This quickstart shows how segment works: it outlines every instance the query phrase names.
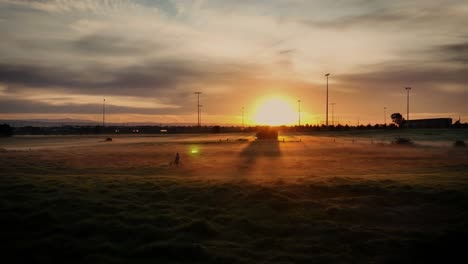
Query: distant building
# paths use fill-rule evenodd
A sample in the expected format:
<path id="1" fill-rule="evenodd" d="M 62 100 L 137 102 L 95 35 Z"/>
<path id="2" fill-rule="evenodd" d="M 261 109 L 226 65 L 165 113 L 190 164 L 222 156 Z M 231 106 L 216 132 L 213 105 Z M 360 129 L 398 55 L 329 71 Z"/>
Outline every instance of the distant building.
<path id="1" fill-rule="evenodd" d="M 452 118 L 434 118 L 430 119 L 419 119 L 406 121 L 405 125 L 409 128 L 449 128 L 452 124 Z"/>

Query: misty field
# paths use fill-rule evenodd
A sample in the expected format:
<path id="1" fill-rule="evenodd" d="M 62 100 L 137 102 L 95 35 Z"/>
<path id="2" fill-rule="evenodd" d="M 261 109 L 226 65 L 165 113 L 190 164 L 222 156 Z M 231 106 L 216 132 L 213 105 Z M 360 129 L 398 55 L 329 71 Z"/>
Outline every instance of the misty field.
<path id="1" fill-rule="evenodd" d="M 396 136 L 394 132 L 356 133 L 333 133 L 312 135 L 290 134 L 280 136 L 279 141 L 255 141 L 253 135 L 241 134 L 137 136 L 113 136 L 113 142 L 103 142 L 104 136 L 29 136 L 0 139 L 0 232 L 2 236 L 2 259 L 9 263 L 426 263 L 448 263 L 465 256 L 468 225 L 468 149 L 451 146 L 455 139 L 467 140 L 467 130 L 447 131 L 429 130 L 403 135 L 415 139 L 416 145 L 397 145 L 389 143 Z M 177 151 L 182 156 L 179 168 L 171 163 Z"/>

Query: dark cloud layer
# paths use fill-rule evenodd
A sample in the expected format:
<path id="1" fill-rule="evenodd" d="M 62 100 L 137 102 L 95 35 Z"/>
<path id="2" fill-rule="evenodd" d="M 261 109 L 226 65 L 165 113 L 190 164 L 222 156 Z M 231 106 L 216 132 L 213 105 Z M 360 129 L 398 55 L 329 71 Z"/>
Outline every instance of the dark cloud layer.
<path id="1" fill-rule="evenodd" d="M 252 65 L 174 60 L 157 61 L 152 61 L 145 64 L 122 67 L 95 66 L 83 69 L 75 69 L 38 65 L 14 65 L 0 64 L 0 84 L 7 88 L 4 92 L 12 97 L 21 98 L 19 94 L 44 91 L 51 93 L 100 96 L 110 97 L 115 96 L 129 96 L 134 98 L 135 107 L 109 106 L 109 112 L 116 114 L 175 115 L 193 113 L 193 107 L 192 103 L 195 99 L 193 92 L 197 90 L 205 91 L 217 86 L 227 87 L 230 89 L 222 94 L 214 93 L 204 93 L 203 102 L 208 105 L 204 111 L 209 111 L 213 114 L 220 114 L 235 108 L 234 102 L 223 102 L 228 92 L 249 89 L 246 83 L 253 85 L 257 82 L 255 76 L 260 67 Z M 55 98 L 55 104 L 50 104 L 44 101 L 20 100 L 1 100 L 0 113 L 26 113 L 35 113 L 52 114 L 56 113 L 95 114 L 100 112 L 102 106 L 98 104 L 60 104 L 60 98 Z M 138 98 L 146 99 L 153 98 L 158 102 L 179 107 L 176 108 L 168 107 L 138 108 Z"/>
<path id="2" fill-rule="evenodd" d="M 464 42 L 458 43 L 452 44 L 441 46 L 436 49 L 436 52 L 440 53 L 446 60 L 454 62 L 460 62 L 458 63 L 468 64 L 468 41 Z"/>
<path id="3" fill-rule="evenodd" d="M 394 111 L 404 111 L 404 104 L 407 100 L 397 99 L 406 95 L 404 88 L 409 86 L 413 88 L 411 91 L 413 108 L 422 113 L 429 113 L 438 112 L 451 113 L 455 112 L 462 113 L 467 109 L 465 107 L 468 94 L 468 68 L 457 69 L 428 67 L 421 65 L 419 67 L 404 65 L 399 66 L 382 66 L 373 68 L 369 66 L 369 71 L 359 73 L 334 76 L 337 81 L 334 85 L 339 88 L 343 87 L 353 89 L 358 92 L 346 95 L 345 102 L 361 102 L 366 99 L 365 107 L 373 110 L 380 109 L 384 106 L 390 107 Z"/>
<path id="4" fill-rule="evenodd" d="M 151 43 L 139 42 L 135 41 L 133 42 L 127 41 L 121 37 L 108 35 L 98 34 L 93 34 L 82 37 L 77 40 L 71 42 L 70 48 L 75 50 L 80 53 L 84 54 L 93 55 L 102 55 L 104 54 L 117 56 L 137 54 L 142 54 L 146 52 L 150 51 L 150 49 L 158 49 L 161 47 L 155 43 Z"/>
<path id="5" fill-rule="evenodd" d="M 63 113 L 72 114 L 98 114 L 102 113 L 102 104 L 75 104 L 53 105 L 47 103 L 29 100 L 13 99 L 3 100 L 5 99 L 0 99 L 0 113 L 5 114 L 20 114 L 22 113 L 27 114 L 31 113 L 38 114 L 59 114 Z M 137 114 L 160 115 L 165 115 L 184 114 L 193 112 L 192 109 L 176 108 L 151 108 L 131 107 L 127 107 L 108 104 L 106 107 L 109 113 L 116 114 Z"/>
<path id="6" fill-rule="evenodd" d="M 453 3 L 442 2 L 414 1 L 364 1 L 364 3 L 360 3 L 363 7 L 352 13 L 343 12 L 343 14 L 329 19 L 318 19 L 312 18 L 300 19 L 300 22 L 309 26 L 330 29 L 344 30 L 354 28 L 356 29 L 387 30 L 398 32 L 406 31 L 407 32 L 415 32 L 416 29 L 422 29 L 433 28 L 436 30 L 443 30 L 447 32 L 456 31 L 461 32 L 467 32 L 464 26 L 466 23 L 466 16 L 455 8 L 461 2 L 455 1 L 449 1 Z"/>
<path id="7" fill-rule="evenodd" d="M 397 84 L 401 85 L 418 84 L 422 85 L 433 84 L 453 84 L 464 85 L 468 84 L 468 68 L 460 69 L 435 68 L 431 67 L 426 67 L 423 65 L 412 67 L 402 65 L 398 67 L 393 66 L 388 68 L 377 68 L 373 69 L 371 68 L 369 72 L 352 74 L 347 74 L 339 76 L 339 81 L 343 83 L 353 83 L 373 87 L 377 84 L 380 86 L 385 86 L 389 85 L 393 86 Z"/>
<path id="8" fill-rule="evenodd" d="M 431 88 L 436 86 L 440 87 L 453 85 L 461 87 L 468 87 L 468 42 L 458 42 L 458 43 L 436 46 L 425 52 L 424 57 L 432 59 L 424 61 L 407 61 L 400 63 L 371 65 L 367 66 L 367 70 L 360 73 L 345 74 L 338 77 L 339 82 L 343 84 L 353 85 L 363 87 L 360 89 L 372 89 L 375 87 L 389 87 L 413 85 Z"/>
<path id="9" fill-rule="evenodd" d="M 0 64 L 0 83 L 6 84 L 10 93 L 23 89 L 40 88 L 67 90 L 83 94 L 106 95 L 106 94 L 140 96 L 154 95 L 165 93 L 169 95 L 207 85 L 220 84 L 232 84 L 239 80 L 252 79 L 255 73 L 255 66 L 228 64 L 218 64 L 175 60 L 171 61 L 150 62 L 145 64 L 118 68 L 104 66 L 100 67 L 95 66 L 82 70 L 74 70 L 50 66 L 34 65 L 16 65 Z"/>
<path id="10" fill-rule="evenodd" d="M 315 27 L 326 28 L 330 28 L 345 29 L 355 27 L 361 27 L 390 26 L 395 26 L 396 23 L 404 21 L 409 19 L 409 17 L 401 13 L 397 13 L 390 10 L 379 9 L 381 10 L 375 10 L 371 12 L 357 15 L 352 15 L 339 17 L 334 19 L 328 20 L 304 19 L 300 21 L 303 23 Z"/>

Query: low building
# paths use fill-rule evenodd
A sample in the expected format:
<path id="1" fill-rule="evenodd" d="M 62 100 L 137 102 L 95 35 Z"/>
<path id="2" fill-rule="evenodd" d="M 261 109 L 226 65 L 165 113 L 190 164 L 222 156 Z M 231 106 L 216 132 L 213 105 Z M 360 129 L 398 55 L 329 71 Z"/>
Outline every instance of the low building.
<path id="1" fill-rule="evenodd" d="M 419 119 L 406 121 L 405 125 L 409 128 L 449 128 L 452 124 L 452 118 L 434 118 L 430 119 Z"/>

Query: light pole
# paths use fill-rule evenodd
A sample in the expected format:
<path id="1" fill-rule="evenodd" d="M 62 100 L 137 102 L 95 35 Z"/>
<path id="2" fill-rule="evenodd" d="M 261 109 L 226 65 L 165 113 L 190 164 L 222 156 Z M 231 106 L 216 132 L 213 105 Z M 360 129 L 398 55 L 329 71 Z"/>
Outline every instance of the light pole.
<path id="1" fill-rule="evenodd" d="M 200 101 L 200 94 L 201 94 L 203 93 L 198 91 L 193 93 L 197 95 L 197 124 L 200 129 L 201 123 L 201 117 L 200 106 L 201 108 Z"/>
<path id="2" fill-rule="evenodd" d="M 202 121 L 202 111 L 201 113 L 203 105 L 200 104 L 199 107 L 199 127 L 201 127 Z"/>
<path id="3" fill-rule="evenodd" d="M 326 125 L 328 128 L 328 81 L 330 73 L 326 73 L 328 74 L 325 74 L 326 78 L 327 78 L 326 85 Z"/>
<path id="4" fill-rule="evenodd" d="M 301 124 L 301 100 L 298 100 L 298 125 L 300 128 Z"/>
<path id="5" fill-rule="evenodd" d="M 387 107 L 384 107 L 384 126 L 388 125 L 387 124 Z"/>
<path id="6" fill-rule="evenodd" d="M 332 107 L 332 126 L 334 126 L 334 105 L 337 103 L 330 103 L 330 104 Z"/>
<path id="7" fill-rule="evenodd" d="M 407 92 L 407 123 L 409 120 L 409 96 L 410 90 L 413 88 L 409 87 L 405 87 L 405 88 Z M 407 126 L 408 128 L 409 126 L 409 122 Z"/>
<path id="8" fill-rule="evenodd" d="M 102 126 L 105 127 L 105 98 L 103 98 L 103 113 L 102 122 Z"/>

